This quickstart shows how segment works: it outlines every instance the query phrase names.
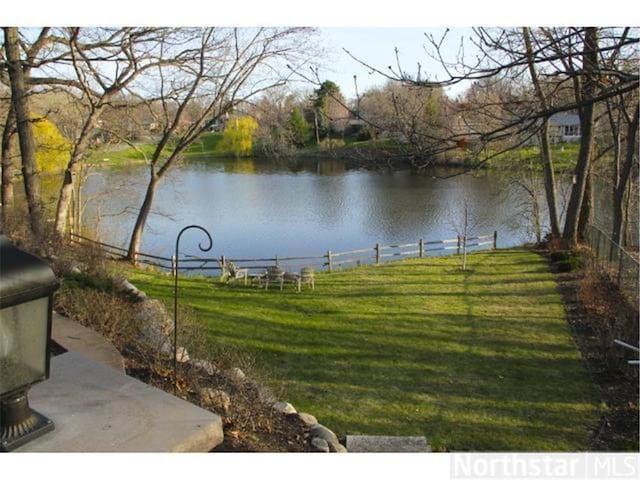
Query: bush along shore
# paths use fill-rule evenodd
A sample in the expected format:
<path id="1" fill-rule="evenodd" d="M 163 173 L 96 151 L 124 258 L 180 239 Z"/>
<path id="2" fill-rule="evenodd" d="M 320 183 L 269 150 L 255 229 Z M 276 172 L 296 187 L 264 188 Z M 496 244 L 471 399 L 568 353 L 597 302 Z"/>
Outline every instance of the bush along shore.
<path id="1" fill-rule="evenodd" d="M 252 157 L 280 161 L 289 159 L 313 161 L 331 159 L 343 161 L 350 168 L 422 168 L 432 166 L 438 166 L 472 168 L 518 168 L 518 165 L 525 165 L 529 168 L 539 168 L 539 147 L 523 147 L 484 161 L 469 150 L 461 148 L 435 154 L 417 151 L 405 145 L 387 140 L 347 142 L 339 139 L 317 145 L 311 145 L 301 148 L 293 148 L 283 151 L 275 151 L 271 149 L 258 147 L 254 148 Z M 154 150 L 155 144 L 151 141 L 137 145 L 135 149 L 127 145 L 114 145 L 93 152 L 88 161 L 94 165 L 115 166 L 144 163 Z M 207 156 L 222 158 L 235 158 L 231 153 L 220 149 L 221 133 L 206 133 L 183 154 L 186 159 Z M 552 151 L 556 171 L 563 172 L 574 167 L 577 156 L 577 144 L 553 144 Z"/>

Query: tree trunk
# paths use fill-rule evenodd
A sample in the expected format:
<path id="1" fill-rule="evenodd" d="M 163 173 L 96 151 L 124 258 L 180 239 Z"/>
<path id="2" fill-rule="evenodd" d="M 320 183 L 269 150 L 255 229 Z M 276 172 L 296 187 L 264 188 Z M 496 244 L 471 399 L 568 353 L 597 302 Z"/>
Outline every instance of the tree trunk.
<path id="1" fill-rule="evenodd" d="M 575 169 L 574 176 L 575 182 L 572 189 L 568 205 L 563 236 L 566 241 L 569 245 L 574 245 L 578 242 L 580 218 L 586 191 L 591 160 L 592 146 L 593 106 L 591 105 L 584 108 L 587 112 L 581 120 L 581 126 L 582 134 L 577 164 Z"/>
<path id="2" fill-rule="evenodd" d="M 144 229 L 152 206 L 156 191 L 158 185 L 161 177 L 156 174 L 152 167 L 150 180 L 148 184 L 146 193 L 133 230 L 128 251 L 127 258 L 130 261 L 134 264 L 137 264 L 137 254 L 140 250 L 141 242 Z"/>
<path id="3" fill-rule="evenodd" d="M 90 135 L 94 127 L 96 121 L 102 109 L 100 108 L 93 111 L 91 115 L 85 123 L 79 138 L 77 141 L 64 174 L 64 179 L 59 194 L 55 222 L 55 229 L 56 233 L 60 238 L 64 237 L 68 226 L 69 210 L 73 201 L 74 191 L 79 183 L 77 179 L 78 178 L 82 161 L 90 140 Z"/>
<path id="4" fill-rule="evenodd" d="M 621 165 L 622 145 L 621 132 L 622 130 L 620 125 L 621 115 L 618 115 L 617 120 L 614 116 L 611 99 L 606 100 L 607 111 L 613 144 L 612 179 L 611 200 L 615 210 L 616 196 L 616 192 L 619 186 L 621 179 Z"/>
<path id="5" fill-rule="evenodd" d="M 10 106 L 3 131 L 1 151 L 1 161 L 2 175 L 0 180 L 2 185 L 0 195 L 2 229 L 6 232 L 9 227 L 11 219 L 11 211 L 14 205 L 14 190 L 15 164 L 14 160 L 15 154 L 15 146 L 13 140 L 13 135 L 15 132 L 15 114 L 12 106 Z"/>
<path id="6" fill-rule="evenodd" d="M 631 172 L 634 162 L 634 158 L 637 154 L 637 135 L 639 123 L 639 112 L 638 107 L 636 104 L 633 120 L 628 126 L 627 131 L 627 142 L 624 160 L 620 173 L 620 177 L 614 192 L 613 219 L 612 240 L 621 246 L 622 230 L 622 226 L 624 222 L 625 204 L 624 200 Z"/>
<path id="7" fill-rule="evenodd" d="M 548 119 L 544 119 L 540 133 L 541 151 L 541 160 L 543 165 L 545 193 L 549 215 L 551 234 L 554 239 L 560 237 L 560 224 L 557 206 L 555 178 L 554 168 L 551 153 L 549 137 L 549 128 Z"/>
<path id="8" fill-rule="evenodd" d="M 560 236 L 560 225 L 557 207 L 555 177 L 551 152 L 549 136 L 549 126 L 548 119 L 544 118 L 539 136 L 541 148 L 541 161 L 543 166 L 545 194 L 549 213 L 549 218 L 552 237 L 557 238 Z M 534 62 L 530 31 L 528 27 L 523 27 L 522 33 L 526 49 L 528 68 L 537 98 L 544 110 L 548 109 L 548 102 L 540 84 L 538 74 L 536 71 Z"/>
<path id="9" fill-rule="evenodd" d="M 578 159 L 574 174 L 575 180 L 568 204 L 563 235 L 564 240 L 570 245 L 575 245 L 579 237 L 580 218 L 592 159 L 594 120 L 594 103 L 591 101 L 596 93 L 598 57 L 597 44 L 597 29 L 589 26 L 586 30 L 582 58 L 585 77 L 583 85 L 577 93 L 577 100 L 584 102 L 584 106 L 579 108 L 579 113 L 581 129 L 581 138 Z"/>
<path id="10" fill-rule="evenodd" d="M 43 238 L 44 217 L 41 199 L 39 180 L 37 176 L 36 151 L 32 127 L 30 120 L 26 85 L 20 53 L 18 30 L 16 27 L 4 27 L 5 48 L 8 70 L 10 78 L 12 103 L 15 112 L 22 162 L 22 171 L 29 214 L 30 226 L 35 244 L 40 246 Z"/>
<path id="11" fill-rule="evenodd" d="M 590 172 L 587 176 L 587 180 L 585 186 L 585 191 L 581 209 L 580 210 L 576 240 L 580 242 L 584 241 L 586 229 L 589 224 L 593 223 L 594 203 L 594 192 L 593 177 Z"/>

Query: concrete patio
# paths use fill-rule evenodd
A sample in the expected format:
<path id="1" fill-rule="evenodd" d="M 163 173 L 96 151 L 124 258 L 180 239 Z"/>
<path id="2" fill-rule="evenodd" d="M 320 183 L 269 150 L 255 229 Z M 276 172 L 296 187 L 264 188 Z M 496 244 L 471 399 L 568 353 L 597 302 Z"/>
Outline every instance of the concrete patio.
<path id="1" fill-rule="evenodd" d="M 30 407 L 54 421 L 55 430 L 18 448 L 16 452 L 209 452 L 223 441 L 222 421 L 219 416 L 124 374 L 122 359 L 112 345 L 94 332 L 70 320 L 55 316 L 52 338 L 69 351 L 51 359 L 51 378 L 34 386 L 29 393 Z"/>

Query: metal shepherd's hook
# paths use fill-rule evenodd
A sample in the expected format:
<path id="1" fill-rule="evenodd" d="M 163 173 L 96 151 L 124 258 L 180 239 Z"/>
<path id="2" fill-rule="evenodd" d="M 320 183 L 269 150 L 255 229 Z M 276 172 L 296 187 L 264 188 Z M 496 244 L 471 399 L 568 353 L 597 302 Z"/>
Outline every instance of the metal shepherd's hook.
<path id="1" fill-rule="evenodd" d="M 202 231 L 207 236 L 208 242 L 208 247 L 205 247 L 201 244 L 197 245 L 201 251 L 204 252 L 210 251 L 213 245 L 211 236 L 206 229 L 198 225 L 189 225 L 181 230 L 176 238 L 175 251 L 173 259 L 174 292 L 174 355 L 173 359 L 174 363 L 174 395 L 177 395 L 177 359 L 178 311 L 178 288 L 179 266 L 179 245 L 182 234 L 189 229 L 197 229 Z"/>

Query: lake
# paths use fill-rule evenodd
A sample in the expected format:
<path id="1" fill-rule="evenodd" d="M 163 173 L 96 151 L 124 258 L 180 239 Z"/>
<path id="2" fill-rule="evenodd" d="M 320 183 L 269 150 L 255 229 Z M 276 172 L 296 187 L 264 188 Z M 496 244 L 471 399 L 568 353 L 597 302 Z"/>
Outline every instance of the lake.
<path id="1" fill-rule="evenodd" d="M 314 255 L 370 247 L 377 243 L 390 244 L 455 238 L 461 230 L 465 202 L 468 209 L 472 234 L 487 234 L 498 230 L 498 247 L 514 246 L 534 240 L 529 202 L 525 190 L 504 172 L 485 170 L 470 173 L 442 168 L 415 170 L 371 170 L 346 167 L 344 162 L 329 159 L 318 161 L 275 161 L 251 159 L 228 159 L 200 158 L 186 161 L 172 170 L 159 189 L 143 238 L 142 252 L 170 257 L 174 249 L 176 235 L 185 225 L 198 224 L 207 229 L 213 237 L 213 249 L 207 256 L 226 256 L 232 258 L 255 258 Z M 148 168 L 142 164 L 124 168 L 104 167 L 95 169 L 85 184 L 83 194 L 88 203 L 84 217 L 87 226 L 96 226 L 102 241 L 126 247 L 148 177 Z M 201 232 L 186 233 L 181 242 L 183 254 L 198 254 L 197 245 L 203 238 Z M 540 205 L 546 218 L 541 182 L 537 179 Z"/>

